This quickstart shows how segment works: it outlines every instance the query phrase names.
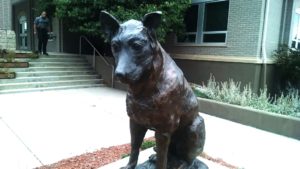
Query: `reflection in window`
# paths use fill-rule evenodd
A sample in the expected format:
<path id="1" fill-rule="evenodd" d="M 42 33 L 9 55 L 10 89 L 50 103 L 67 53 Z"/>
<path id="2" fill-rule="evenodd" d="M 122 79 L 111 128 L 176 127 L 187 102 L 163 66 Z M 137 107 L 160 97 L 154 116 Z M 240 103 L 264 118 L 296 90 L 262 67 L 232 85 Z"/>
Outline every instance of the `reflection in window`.
<path id="1" fill-rule="evenodd" d="M 213 0 L 211 1 L 207 1 L 200 3 L 193 4 L 189 9 L 188 7 L 185 17 L 186 33 L 185 35 L 179 36 L 177 38 L 177 42 L 182 43 L 200 43 L 198 44 L 207 43 L 212 43 L 225 44 L 227 35 L 228 16 L 229 10 L 229 0 Z"/>
<path id="2" fill-rule="evenodd" d="M 205 4 L 204 26 L 204 31 L 225 31 L 227 30 L 228 16 L 228 12 L 229 2 L 227 1 L 222 1 L 224 2 L 209 3 Z"/>
<path id="3" fill-rule="evenodd" d="M 293 25 L 292 40 L 291 47 L 294 48 L 300 49 L 300 8 L 297 8 L 294 14 L 295 19 L 294 20 Z"/>

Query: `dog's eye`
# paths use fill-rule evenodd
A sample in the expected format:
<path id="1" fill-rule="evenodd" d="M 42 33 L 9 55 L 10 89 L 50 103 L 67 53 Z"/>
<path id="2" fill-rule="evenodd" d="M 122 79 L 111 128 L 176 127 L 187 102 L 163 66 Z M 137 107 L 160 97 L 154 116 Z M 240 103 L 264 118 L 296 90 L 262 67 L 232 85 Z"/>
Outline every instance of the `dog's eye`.
<path id="1" fill-rule="evenodd" d="M 119 45 L 116 43 L 112 43 L 111 46 L 113 51 L 116 52 L 120 51 L 121 49 L 120 45 Z"/>
<path id="2" fill-rule="evenodd" d="M 137 50 L 137 51 L 142 49 L 143 48 L 143 44 L 137 42 L 133 42 L 135 43 L 132 43 L 131 47 L 135 50 Z"/>

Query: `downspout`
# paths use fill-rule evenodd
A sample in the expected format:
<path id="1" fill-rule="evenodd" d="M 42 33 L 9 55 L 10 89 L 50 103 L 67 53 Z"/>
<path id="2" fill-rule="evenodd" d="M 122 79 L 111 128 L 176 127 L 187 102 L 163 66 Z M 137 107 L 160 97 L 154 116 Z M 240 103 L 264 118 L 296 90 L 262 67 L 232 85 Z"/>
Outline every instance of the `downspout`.
<path id="1" fill-rule="evenodd" d="M 263 72 L 263 87 L 266 87 L 267 65 L 267 52 L 266 48 L 267 38 L 268 22 L 269 14 L 269 7 L 270 5 L 269 0 L 266 0 L 264 14 L 264 19 L 263 32 L 262 36 L 263 34 L 262 45 L 262 56 Z"/>

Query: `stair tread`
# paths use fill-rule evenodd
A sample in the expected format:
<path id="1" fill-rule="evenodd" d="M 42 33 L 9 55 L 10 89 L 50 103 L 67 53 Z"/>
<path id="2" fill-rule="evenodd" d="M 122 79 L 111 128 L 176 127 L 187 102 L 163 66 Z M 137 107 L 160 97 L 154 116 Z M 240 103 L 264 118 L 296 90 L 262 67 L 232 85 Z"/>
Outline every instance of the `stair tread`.
<path id="1" fill-rule="evenodd" d="M 62 70 L 58 71 L 42 71 L 28 72 L 29 71 L 25 72 L 17 72 L 17 74 L 20 73 L 56 73 L 63 72 L 61 73 L 66 72 L 82 72 L 84 71 L 79 71 L 71 70 L 73 71 L 68 70 L 64 71 L 65 70 Z M 84 72 L 96 72 L 92 70 L 91 70 L 87 70 Z"/>
<path id="2" fill-rule="evenodd" d="M 66 89 L 82 88 L 99 87 L 103 87 L 107 85 L 103 84 L 87 84 L 89 85 L 85 84 L 87 85 L 77 85 L 63 86 L 47 87 L 40 87 L 30 88 L 14 89 L 0 90 L 0 94 L 3 93 L 1 94 L 8 93 L 21 92 L 38 91 L 49 90 Z"/>
<path id="3" fill-rule="evenodd" d="M 104 81 L 97 73 L 88 62 L 86 58 L 76 55 L 68 55 L 64 56 L 58 55 L 53 56 L 41 56 L 37 59 L 27 58 L 22 58 L 18 59 L 19 62 L 24 61 L 29 62 L 29 68 L 15 68 L 9 69 L 16 72 L 16 79 L 6 79 L 0 82 L 0 94 L 3 93 L 24 92 L 31 91 L 52 90 L 59 89 L 77 88 L 90 87 L 96 87 L 105 86 Z"/>
<path id="4" fill-rule="evenodd" d="M 99 77 L 99 75 L 93 74 L 89 75 L 66 75 L 56 76 L 58 75 L 54 76 L 45 76 L 29 77 L 19 77 L 15 78 L 16 80 L 23 79 L 21 80 L 26 79 L 37 79 L 42 78 L 40 79 L 49 78 L 61 78 L 68 77 L 66 78 L 77 77 Z"/>
<path id="5" fill-rule="evenodd" d="M 2 86 L 6 86 L 21 85 L 25 85 L 36 84 L 40 84 L 55 83 L 59 83 L 74 82 L 89 82 L 96 81 L 100 81 L 100 82 L 104 80 L 100 79 L 88 79 L 86 80 L 66 80 L 50 81 L 34 82 L 26 82 L 14 83 L 0 84 L 0 88 Z"/>
<path id="6" fill-rule="evenodd" d="M 47 81 L 49 82 L 61 80 L 80 80 L 78 79 L 84 80 L 82 79 L 87 80 L 98 79 L 102 80 L 101 76 L 99 75 L 93 74 L 95 75 L 79 75 L 57 76 L 44 76 L 24 77 L 20 77 L 13 79 L 4 79 L 0 81 L 0 85 L 1 84 L 5 85 L 3 84 L 19 83 L 23 83 L 36 82 L 41 81 L 45 82 Z"/>

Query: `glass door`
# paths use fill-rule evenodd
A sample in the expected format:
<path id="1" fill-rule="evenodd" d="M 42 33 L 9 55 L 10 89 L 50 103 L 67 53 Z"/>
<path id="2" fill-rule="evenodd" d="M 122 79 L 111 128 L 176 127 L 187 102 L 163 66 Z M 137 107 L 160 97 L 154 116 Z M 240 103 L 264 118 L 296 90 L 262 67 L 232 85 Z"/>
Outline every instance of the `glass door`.
<path id="1" fill-rule="evenodd" d="M 27 50 L 28 48 L 28 36 L 27 31 L 28 33 L 28 27 L 27 20 L 26 16 L 21 16 L 19 20 L 19 46 L 21 50 Z"/>

